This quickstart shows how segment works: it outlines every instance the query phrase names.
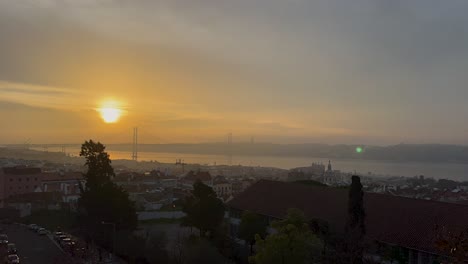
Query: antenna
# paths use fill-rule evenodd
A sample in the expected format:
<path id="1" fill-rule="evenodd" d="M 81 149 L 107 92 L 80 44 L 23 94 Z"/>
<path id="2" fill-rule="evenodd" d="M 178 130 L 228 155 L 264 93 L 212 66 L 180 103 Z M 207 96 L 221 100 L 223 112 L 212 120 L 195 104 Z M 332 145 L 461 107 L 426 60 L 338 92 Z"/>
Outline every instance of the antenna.
<path id="1" fill-rule="evenodd" d="M 138 157 L 138 127 L 134 127 L 133 130 L 133 137 L 132 154 L 132 160 L 137 161 Z"/>

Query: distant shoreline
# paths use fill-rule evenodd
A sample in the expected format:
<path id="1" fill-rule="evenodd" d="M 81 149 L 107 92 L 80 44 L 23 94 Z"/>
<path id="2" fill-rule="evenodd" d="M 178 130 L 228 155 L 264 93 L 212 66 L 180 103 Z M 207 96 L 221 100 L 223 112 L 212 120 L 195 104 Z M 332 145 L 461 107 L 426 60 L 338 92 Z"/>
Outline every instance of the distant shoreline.
<path id="1" fill-rule="evenodd" d="M 425 144 L 418 145 L 402 144 L 382 147 L 378 146 L 354 145 L 299 144 L 246 143 L 200 143 L 198 144 L 138 144 L 138 151 L 141 153 L 171 153 L 197 155 L 217 155 L 255 157 L 273 157 L 296 158 L 317 158 L 338 159 L 354 161 L 358 161 L 362 160 L 369 161 L 393 162 L 404 163 L 410 162 L 460 164 L 468 164 L 468 146 L 455 145 Z M 80 144 L 32 144 L 28 147 L 38 149 L 46 147 L 49 148 L 59 148 L 63 147 L 73 149 L 75 148 L 80 149 Z M 106 144 L 108 151 L 132 151 L 132 144 Z M 6 147 L 24 148 L 25 145 L 2 145 Z M 360 153 L 356 152 L 357 146 L 364 150 Z"/>

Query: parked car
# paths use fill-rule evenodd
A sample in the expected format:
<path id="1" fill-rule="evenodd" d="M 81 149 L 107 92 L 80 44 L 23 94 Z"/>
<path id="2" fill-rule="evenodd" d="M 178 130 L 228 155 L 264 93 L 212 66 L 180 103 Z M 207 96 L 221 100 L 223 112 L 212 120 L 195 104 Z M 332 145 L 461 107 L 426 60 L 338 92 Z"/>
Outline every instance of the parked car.
<path id="1" fill-rule="evenodd" d="M 55 238 L 56 242 L 58 242 L 60 244 L 63 239 L 68 238 L 68 236 L 64 234 L 60 235 Z"/>
<path id="2" fill-rule="evenodd" d="M 37 232 L 39 235 L 46 235 L 47 234 L 47 230 L 44 228 L 39 228 Z"/>
<path id="3" fill-rule="evenodd" d="M 17 254 L 17 252 L 16 245 L 13 243 L 8 243 L 7 250 L 8 248 L 8 254 L 13 255 L 13 254 Z"/>
<path id="4" fill-rule="evenodd" d="M 67 237 L 64 238 L 60 240 L 62 241 L 59 242 L 62 247 L 64 247 L 68 243 L 72 242 L 71 238 Z"/>
<path id="5" fill-rule="evenodd" d="M 35 224 L 30 224 L 28 227 L 29 229 L 34 231 L 38 229 L 39 227 Z"/>
<path id="6" fill-rule="evenodd" d="M 5 234 L 0 234 L 0 245 L 7 245 L 9 241 L 8 240 L 8 236 Z"/>
<path id="7" fill-rule="evenodd" d="M 58 237 L 62 235 L 64 235 L 64 233 L 60 231 L 55 231 L 53 236 L 55 240 L 58 240 Z"/>
<path id="8" fill-rule="evenodd" d="M 62 248 L 66 251 L 71 253 L 75 250 L 76 246 L 76 243 L 74 241 L 70 240 L 71 241 L 64 241 L 62 244 Z"/>
<path id="9" fill-rule="evenodd" d="M 8 255 L 5 259 L 5 264 L 18 264 L 20 263 L 20 259 L 19 259 L 18 255 L 14 254 L 10 255 Z"/>

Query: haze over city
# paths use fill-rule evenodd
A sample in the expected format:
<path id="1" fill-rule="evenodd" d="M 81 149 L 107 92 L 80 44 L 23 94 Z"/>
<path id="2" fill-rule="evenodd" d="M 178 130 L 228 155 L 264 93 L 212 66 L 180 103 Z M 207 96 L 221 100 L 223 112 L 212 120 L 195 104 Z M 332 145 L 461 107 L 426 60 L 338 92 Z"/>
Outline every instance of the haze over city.
<path id="1" fill-rule="evenodd" d="M 85 139 L 92 138 L 111 143 L 131 142 L 131 127 L 140 127 L 140 143 L 209 142 L 222 142 L 231 131 L 236 141 L 249 141 L 253 135 L 257 141 L 283 143 L 373 144 L 424 143 L 467 144 L 468 124 L 463 121 L 468 113 L 467 97 L 468 21 L 466 14 L 468 2 L 459 0 L 447 1 L 322 0 L 316 1 L 280 0 L 236 1 L 119 1 L 107 0 L 66 1 L 52 0 L 30 1 L 0 0 L 0 117 L 4 124 L 0 132 L 0 144 L 21 143 L 29 139 L 36 143 L 80 143 Z"/>

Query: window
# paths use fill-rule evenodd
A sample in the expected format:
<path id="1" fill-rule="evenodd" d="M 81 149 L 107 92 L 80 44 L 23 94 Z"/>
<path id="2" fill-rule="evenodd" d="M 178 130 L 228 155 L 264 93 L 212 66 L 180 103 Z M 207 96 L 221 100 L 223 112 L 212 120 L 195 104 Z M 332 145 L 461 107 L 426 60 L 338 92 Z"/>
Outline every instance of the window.
<path id="1" fill-rule="evenodd" d="M 37 177 L 35 177 L 34 180 L 37 181 Z"/>
<path id="2" fill-rule="evenodd" d="M 29 177 L 28 178 L 27 176 L 26 181 L 29 181 Z"/>
<path id="3" fill-rule="evenodd" d="M 20 178 L 18 178 L 18 181 L 21 182 L 23 180 Z"/>
<path id="4" fill-rule="evenodd" d="M 21 186 L 19 186 L 18 189 L 21 189 Z"/>
<path id="5" fill-rule="evenodd" d="M 13 182 L 13 180 L 14 179 L 10 178 L 10 182 Z"/>

